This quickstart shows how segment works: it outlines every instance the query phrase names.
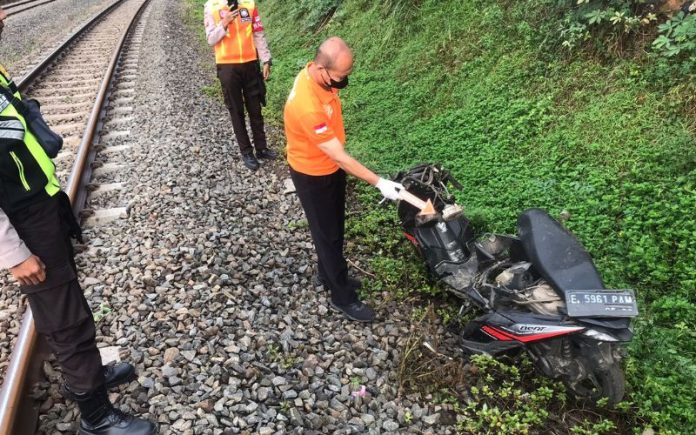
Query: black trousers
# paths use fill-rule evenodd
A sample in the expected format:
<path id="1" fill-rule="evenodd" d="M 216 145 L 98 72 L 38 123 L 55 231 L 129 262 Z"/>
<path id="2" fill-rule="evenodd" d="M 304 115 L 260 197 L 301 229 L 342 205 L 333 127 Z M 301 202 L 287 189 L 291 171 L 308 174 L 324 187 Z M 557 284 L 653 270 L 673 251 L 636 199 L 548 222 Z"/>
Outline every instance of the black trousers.
<path id="1" fill-rule="evenodd" d="M 267 148 L 267 142 L 264 127 L 264 122 L 261 105 L 264 91 L 264 85 L 257 61 L 240 64 L 217 64 L 217 74 L 221 84 L 224 96 L 224 100 L 231 117 L 233 129 L 242 155 L 252 154 L 253 150 L 246 127 L 244 107 L 248 113 L 255 147 L 258 152 Z"/>
<path id="2" fill-rule="evenodd" d="M 347 284 L 348 271 L 347 265 L 343 252 L 345 224 L 345 207 L 346 175 L 343 170 L 324 176 L 311 176 L 296 171 L 290 168 L 290 173 L 298 196 L 305 213 L 318 258 L 318 275 L 327 283 L 331 293 L 331 299 L 337 305 L 346 305 L 358 301 L 356 289 Z"/>
<path id="3" fill-rule="evenodd" d="M 105 383 L 100 355 L 95 342 L 96 331 L 92 313 L 77 280 L 77 275 L 71 238 L 71 233 L 74 228 L 74 219 L 66 198 L 62 192 L 55 196 L 33 204 L 9 216 L 14 227 L 31 252 L 42 260 L 46 266 L 46 280 L 38 285 L 21 286 L 20 290 L 26 294 L 32 311 L 37 332 L 45 337 L 51 349 L 55 354 L 60 365 L 66 382 L 74 392 L 86 392 L 91 391 Z"/>

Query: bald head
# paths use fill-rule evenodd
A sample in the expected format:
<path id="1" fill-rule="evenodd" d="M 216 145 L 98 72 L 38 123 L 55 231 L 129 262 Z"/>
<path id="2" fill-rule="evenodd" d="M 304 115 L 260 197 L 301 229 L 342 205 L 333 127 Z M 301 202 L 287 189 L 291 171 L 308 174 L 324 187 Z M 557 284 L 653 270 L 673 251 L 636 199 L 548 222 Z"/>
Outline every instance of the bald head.
<path id="1" fill-rule="evenodd" d="M 314 62 L 329 69 L 344 70 L 348 70 L 352 68 L 353 59 L 353 55 L 352 51 L 345 41 L 338 37 L 331 37 L 323 42 L 318 48 Z"/>

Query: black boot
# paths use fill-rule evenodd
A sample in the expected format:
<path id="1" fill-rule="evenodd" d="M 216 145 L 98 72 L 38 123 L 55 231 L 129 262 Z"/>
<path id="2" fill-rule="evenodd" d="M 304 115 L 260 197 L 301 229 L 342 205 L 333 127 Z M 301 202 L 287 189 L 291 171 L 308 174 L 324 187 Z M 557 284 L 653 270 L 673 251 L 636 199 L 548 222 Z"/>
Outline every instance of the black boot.
<path id="1" fill-rule="evenodd" d="M 105 387 L 108 389 L 112 389 L 121 385 L 129 383 L 136 379 L 135 367 L 129 363 L 123 362 L 113 362 L 103 366 Z M 69 390 L 66 383 L 63 383 L 60 387 L 60 392 L 65 398 L 72 399 L 72 394 Z"/>
<path id="2" fill-rule="evenodd" d="M 129 363 L 123 362 L 113 362 L 104 366 L 104 371 L 105 385 L 107 389 L 110 389 L 120 385 L 129 383 L 136 379 L 135 367 Z"/>
<path id="3" fill-rule="evenodd" d="M 146 420 L 140 419 L 124 413 L 113 407 L 108 398 L 106 388 L 102 386 L 93 391 L 86 393 L 76 393 L 68 390 L 72 399 L 76 401 L 81 413 L 80 429 L 79 435 L 152 435 L 157 433 L 157 426 L 153 423 Z"/>
<path id="4" fill-rule="evenodd" d="M 278 155 L 275 151 L 268 148 L 264 148 L 264 149 L 257 151 L 256 154 L 257 159 L 261 159 L 274 160 L 276 159 Z"/>
<path id="5" fill-rule="evenodd" d="M 336 305 L 332 300 L 330 303 L 331 306 L 341 312 L 347 317 L 352 320 L 360 322 L 371 322 L 375 320 L 376 315 L 373 309 L 366 304 L 360 301 L 355 302 L 347 305 Z"/>
<path id="6" fill-rule="evenodd" d="M 259 170 L 260 165 L 257 159 L 254 155 L 250 153 L 251 154 L 243 154 L 242 156 L 242 160 L 245 166 L 249 169 L 255 172 L 258 168 Z"/>

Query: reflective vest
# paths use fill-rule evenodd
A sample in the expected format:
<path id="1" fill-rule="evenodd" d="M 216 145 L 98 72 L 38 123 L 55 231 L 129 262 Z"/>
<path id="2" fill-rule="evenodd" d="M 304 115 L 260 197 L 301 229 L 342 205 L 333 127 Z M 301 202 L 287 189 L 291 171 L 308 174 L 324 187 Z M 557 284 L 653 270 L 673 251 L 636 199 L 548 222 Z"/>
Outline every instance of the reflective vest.
<path id="1" fill-rule="evenodd" d="M 216 61 L 217 64 L 236 64 L 254 61 L 258 58 L 253 35 L 254 32 L 258 32 L 264 30 L 254 0 L 239 0 L 239 6 L 238 10 L 239 14 L 228 26 L 226 35 L 214 46 Z M 226 0 L 210 0 L 206 5 L 217 27 L 224 16 L 229 13 Z"/>
<path id="2" fill-rule="evenodd" d="M 51 197 L 60 191 L 60 186 L 55 174 L 55 165 L 45 152 L 32 133 L 27 129 L 25 120 L 6 97 L 0 93 L 0 206 L 7 213 L 20 209 L 43 197 Z M 0 86 L 11 90 L 16 98 L 21 100 L 20 94 L 4 68 L 0 65 Z"/>

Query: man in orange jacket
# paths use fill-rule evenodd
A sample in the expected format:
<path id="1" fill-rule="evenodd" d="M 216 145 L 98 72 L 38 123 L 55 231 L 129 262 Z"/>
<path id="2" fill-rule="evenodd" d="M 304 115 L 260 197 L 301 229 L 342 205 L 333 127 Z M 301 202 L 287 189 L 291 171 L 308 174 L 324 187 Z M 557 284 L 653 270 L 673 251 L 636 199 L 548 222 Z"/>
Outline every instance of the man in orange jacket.
<path id="1" fill-rule="evenodd" d="M 353 53 L 342 39 L 333 37 L 321 44 L 314 59 L 298 75 L 285 107 L 284 118 L 290 172 L 296 191 L 306 215 L 318 258 L 318 282 L 331 290 L 331 305 L 352 320 L 366 322 L 374 320 L 375 314 L 372 309 L 358 299 L 357 290 L 360 286 L 360 282 L 349 277 L 346 261 L 343 254 L 345 210 L 346 173 L 353 175 L 378 188 L 384 197 L 396 201 L 403 186 L 378 176 L 347 153 L 344 147 L 346 139 L 338 90 L 346 87 L 353 68 Z"/>
<path id="2" fill-rule="evenodd" d="M 264 127 L 261 105 L 265 97 L 265 87 L 263 81 L 269 79 L 271 63 L 271 56 L 264 34 L 264 29 L 254 0 L 209 0 L 204 7 L 204 22 L 208 44 L 214 47 L 217 69 L 217 74 L 222 86 L 225 102 L 231 117 L 233 127 L 244 165 L 252 171 L 257 170 L 260 165 L 258 159 L 275 159 L 278 155 L 272 150 L 268 149 Z M 245 123 L 244 106 L 248 112 L 254 143 L 252 147 Z M 263 73 L 261 77 L 258 65 L 259 57 L 263 65 Z M 257 152 L 254 156 L 254 146 Z"/>

